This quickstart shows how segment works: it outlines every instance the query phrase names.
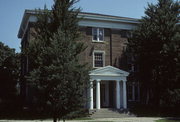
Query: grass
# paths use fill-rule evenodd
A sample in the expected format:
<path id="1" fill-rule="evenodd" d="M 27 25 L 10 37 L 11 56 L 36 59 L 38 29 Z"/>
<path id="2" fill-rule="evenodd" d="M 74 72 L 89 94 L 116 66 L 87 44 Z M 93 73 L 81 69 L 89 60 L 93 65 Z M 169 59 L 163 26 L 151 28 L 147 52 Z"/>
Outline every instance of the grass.
<path id="1" fill-rule="evenodd" d="M 180 120 L 170 119 L 161 119 L 159 120 L 155 121 L 157 122 L 180 122 Z"/>
<path id="2" fill-rule="evenodd" d="M 175 108 L 167 108 L 163 107 L 165 108 L 159 108 L 161 107 L 157 108 L 158 107 L 147 105 L 149 106 L 139 104 L 139 106 L 137 103 L 136 105 L 132 105 L 134 106 L 130 108 L 130 112 L 134 114 L 139 117 L 180 117 L 180 109 L 176 107 L 177 108 L 173 107 Z"/>
<path id="3" fill-rule="evenodd" d="M 112 121 L 94 121 L 97 122 L 114 122 Z M 93 121 L 89 121 L 87 122 L 91 122 Z"/>
<path id="4" fill-rule="evenodd" d="M 85 117 L 82 117 L 73 119 L 71 120 L 94 120 L 91 118 Z"/>

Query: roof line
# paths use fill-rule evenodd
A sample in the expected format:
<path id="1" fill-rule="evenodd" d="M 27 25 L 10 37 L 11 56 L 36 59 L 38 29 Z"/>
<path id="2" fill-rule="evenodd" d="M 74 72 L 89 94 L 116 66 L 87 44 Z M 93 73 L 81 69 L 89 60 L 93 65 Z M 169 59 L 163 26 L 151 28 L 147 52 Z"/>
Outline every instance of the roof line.
<path id="1" fill-rule="evenodd" d="M 117 18 L 125 19 L 136 20 L 140 20 L 137 18 L 125 17 L 112 15 L 104 14 L 96 13 L 90 12 L 86 12 L 83 11 L 79 13 L 81 14 L 90 15 L 103 16 Z M 30 14 L 36 14 L 35 11 L 35 10 L 26 9 L 25 12 L 25 13 Z M 49 11 L 51 11 L 50 9 Z"/>
<path id="2" fill-rule="evenodd" d="M 81 12 L 77 15 L 80 17 L 83 17 L 85 19 L 97 20 L 108 21 L 121 22 L 125 23 L 129 23 L 138 24 L 139 23 L 139 19 L 132 18 L 126 17 L 115 16 L 102 14 L 96 13 L 85 12 Z M 20 27 L 18 34 L 18 38 L 21 38 L 24 24 L 26 24 L 27 20 L 30 15 L 36 15 L 36 10 L 25 9 L 25 11 L 21 22 Z M 41 9 L 37 9 L 37 11 L 42 11 L 40 10 L 44 11 Z M 50 9 L 49 11 L 51 11 Z"/>

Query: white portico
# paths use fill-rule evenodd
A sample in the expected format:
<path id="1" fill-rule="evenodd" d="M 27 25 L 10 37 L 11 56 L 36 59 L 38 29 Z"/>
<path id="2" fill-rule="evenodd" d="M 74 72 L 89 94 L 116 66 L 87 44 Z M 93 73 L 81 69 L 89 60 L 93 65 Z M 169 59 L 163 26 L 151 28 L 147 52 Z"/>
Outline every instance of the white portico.
<path id="1" fill-rule="evenodd" d="M 90 83 L 91 85 L 89 91 L 89 99 L 90 97 L 89 105 L 89 109 L 94 109 L 96 106 L 96 109 L 100 109 L 102 105 L 100 104 L 102 104 L 107 107 L 111 106 L 110 105 L 110 104 L 114 104 L 112 106 L 118 109 L 123 108 L 123 109 L 127 109 L 127 102 L 126 85 L 127 77 L 129 74 L 129 73 L 114 67 L 110 66 L 104 66 L 106 67 L 99 68 L 91 71 L 89 75 L 90 75 Z M 101 87 L 102 85 L 103 89 Z M 102 102 L 103 101 L 105 102 Z"/>

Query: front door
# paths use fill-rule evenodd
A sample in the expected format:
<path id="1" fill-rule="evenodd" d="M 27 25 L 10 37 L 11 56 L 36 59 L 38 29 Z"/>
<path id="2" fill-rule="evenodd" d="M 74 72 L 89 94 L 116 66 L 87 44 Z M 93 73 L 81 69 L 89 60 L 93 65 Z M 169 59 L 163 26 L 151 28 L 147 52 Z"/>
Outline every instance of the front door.
<path id="1" fill-rule="evenodd" d="M 109 82 L 109 107 L 111 108 L 115 107 L 114 104 L 114 98 L 115 100 L 114 93 L 114 81 L 110 81 L 112 82 Z"/>
<path id="2" fill-rule="evenodd" d="M 100 88 L 101 88 L 100 90 L 101 94 L 100 92 L 101 96 L 100 94 L 101 98 L 101 108 L 106 107 L 106 102 L 105 89 L 105 85 L 106 84 L 102 83 Z"/>
<path id="3" fill-rule="evenodd" d="M 106 108 L 109 107 L 109 81 L 103 81 L 105 82 L 101 82 L 101 106 L 102 108 Z"/>

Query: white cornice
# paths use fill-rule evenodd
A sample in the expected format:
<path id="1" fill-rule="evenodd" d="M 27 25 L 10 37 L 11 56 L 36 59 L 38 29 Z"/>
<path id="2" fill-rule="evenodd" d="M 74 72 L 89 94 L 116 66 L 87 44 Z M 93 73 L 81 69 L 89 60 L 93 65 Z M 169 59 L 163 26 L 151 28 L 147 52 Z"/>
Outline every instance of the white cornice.
<path id="1" fill-rule="evenodd" d="M 139 20 L 137 19 L 132 18 L 122 17 L 107 15 L 92 13 L 88 13 L 82 12 L 77 16 L 80 18 L 82 18 L 82 20 L 80 20 L 79 25 L 82 26 L 100 27 L 106 28 L 123 29 L 131 30 L 134 29 L 139 22 Z M 18 34 L 18 38 L 22 38 L 22 37 L 26 31 L 25 29 L 29 22 L 36 22 L 36 14 L 34 10 L 25 10 L 23 17 Z"/>

